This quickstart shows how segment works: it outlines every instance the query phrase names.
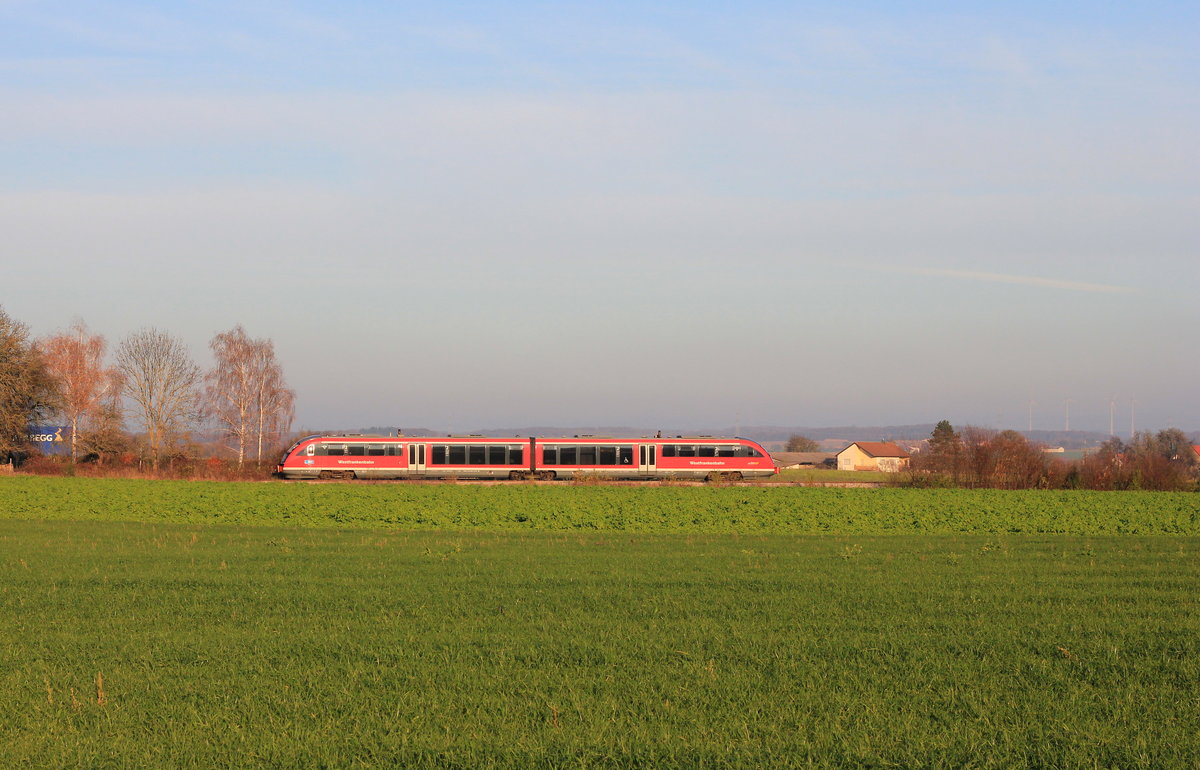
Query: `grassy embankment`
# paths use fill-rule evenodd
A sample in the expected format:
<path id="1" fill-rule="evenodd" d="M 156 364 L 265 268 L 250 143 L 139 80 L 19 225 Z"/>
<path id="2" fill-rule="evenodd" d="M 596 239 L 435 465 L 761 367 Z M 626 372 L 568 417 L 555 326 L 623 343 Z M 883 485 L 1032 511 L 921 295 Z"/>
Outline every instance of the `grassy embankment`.
<path id="1" fill-rule="evenodd" d="M 827 469 L 817 469 L 802 468 L 782 470 L 773 476 L 753 480 L 759 483 L 784 483 L 831 484 L 862 483 L 884 483 L 895 480 L 899 474 L 877 471 L 851 471 Z"/>
<path id="2" fill-rule="evenodd" d="M 179 485 L 72 488 L 4 481 L 0 490 L 0 533 L 0 673 L 0 762 L 7 766 L 313 765 L 344 766 L 735 766 L 868 765 L 1192 767 L 1200 761 L 1194 726 L 1200 722 L 1200 549 L 1188 496 L 1086 495 L 1084 505 L 1147 532 L 1153 520 L 1179 527 L 1191 516 L 1189 535 L 903 534 L 760 534 L 746 509 L 781 495 L 787 505 L 822 509 L 829 501 L 905 501 L 881 490 L 761 490 L 682 488 L 664 490 L 518 487 L 421 487 L 417 497 L 397 501 L 393 485 Z M 625 499 L 645 504 L 651 529 L 668 525 L 661 511 L 688 505 L 707 512 L 704 527 L 748 526 L 741 534 L 532 531 L 537 526 L 577 527 Z M 925 493 L 931 529 L 946 532 L 954 506 L 1032 507 L 1023 494 L 945 496 Z M 463 505 L 516 531 L 412 531 L 412 509 L 426 508 L 439 520 Z M 318 510 L 378 509 L 341 524 L 369 530 L 294 525 L 330 523 Z M 576 510 L 504 520 L 510 506 L 539 504 Z M 212 524 L 234 517 L 257 516 L 258 526 Z M 54 521 L 73 510 L 92 521 Z M 334 506 L 335 492 L 351 497 L 348 509 Z M 101 519 L 143 517 L 153 510 L 152 523 Z M 54 515 L 29 521 L 35 506 Z"/>

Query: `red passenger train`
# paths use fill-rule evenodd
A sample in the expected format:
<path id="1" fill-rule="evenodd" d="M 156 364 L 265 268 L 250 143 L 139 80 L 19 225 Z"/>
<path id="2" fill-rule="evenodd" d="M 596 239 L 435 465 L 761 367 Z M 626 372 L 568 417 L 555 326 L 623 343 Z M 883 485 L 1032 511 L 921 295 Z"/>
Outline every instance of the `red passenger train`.
<path id="1" fill-rule="evenodd" d="M 609 479 L 653 479 L 678 478 L 732 481 L 778 473 L 777 467 L 761 445 L 749 439 L 704 436 L 664 438 L 660 437 L 624 438 L 585 436 L 554 438 L 502 438 L 475 436 L 420 437 L 344 435 L 313 435 L 301 439 L 287 451 L 277 468 L 277 475 L 290 479 L 348 479 L 493 478 L 555 480 L 587 474 Z"/>

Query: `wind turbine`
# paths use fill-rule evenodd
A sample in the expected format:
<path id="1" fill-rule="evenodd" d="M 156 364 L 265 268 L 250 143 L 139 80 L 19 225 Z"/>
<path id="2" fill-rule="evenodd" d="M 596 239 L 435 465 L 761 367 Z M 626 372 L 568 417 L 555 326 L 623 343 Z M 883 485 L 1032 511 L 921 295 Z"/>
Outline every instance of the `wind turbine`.
<path id="1" fill-rule="evenodd" d="M 1072 398 L 1067 398 L 1065 402 L 1065 431 L 1068 432 L 1070 431 L 1070 406 L 1073 400 Z"/>
<path id="2" fill-rule="evenodd" d="M 1033 429 L 1032 424 L 1032 417 L 1033 407 L 1036 406 L 1036 402 L 1031 398 L 1028 403 L 1028 432 L 1031 433 Z"/>
<path id="3" fill-rule="evenodd" d="M 1115 416 L 1115 408 L 1116 396 L 1114 395 L 1110 400 L 1110 436 L 1115 436 L 1115 424 L 1114 420 Z"/>

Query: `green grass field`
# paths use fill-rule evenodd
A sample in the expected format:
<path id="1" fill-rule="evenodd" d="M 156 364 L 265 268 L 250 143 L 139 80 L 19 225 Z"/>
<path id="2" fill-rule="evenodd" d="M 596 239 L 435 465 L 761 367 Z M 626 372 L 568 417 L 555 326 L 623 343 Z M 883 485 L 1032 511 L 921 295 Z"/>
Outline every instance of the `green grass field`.
<path id="1" fill-rule="evenodd" d="M 833 509 L 840 503 L 867 517 L 897 490 L 762 490 L 771 497 L 740 497 L 741 489 L 664 488 L 665 499 L 635 488 L 417 487 L 436 517 L 460 507 L 499 517 L 511 505 L 572 506 L 556 493 L 577 493 L 573 508 L 541 523 L 561 526 L 540 531 L 536 521 L 415 530 L 387 497 L 396 485 L 164 485 L 151 488 L 0 483 L 0 766 L 877 767 L 1194 767 L 1200 764 L 1200 538 L 1190 534 L 1033 534 L 947 531 L 954 509 L 981 504 L 980 519 L 992 522 L 1037 505 L 1021 495 L 927 499 L 929 529 L 940 534 L 767 533 L 747 513 L 748 531 L 681 531 L 672 534 L 578 526 L 623 500 L 645 503 L 653 518 L 672 508 L 693 505 L 703 526 L 730 524 L 729 512 L 757 504 Z M 1195 513 L 1194 496 L 1103 495 L 1077 498 L 1094 519 L 1179 528 Z M 331 525 L 289 496 L 340 492 L 382 512 Z M 254 514 L 241 524 L 212 523 Z"/>
<path id="2" fill-rule="evenodd" d="M 185 482 L 69 478 L 19 477 L 0 480 L 0 518 L 164 522 L 321 527 L 512 531 L 586 531 L 832 534 L 971 533 L 1161 534 L 1200 535 L 1200 495 L 1191 493 L 1133 492 L 869 489 L 777 487 L 615 486 L 543 486 L 517 483 L 488 486 L 454 484 Z"/>

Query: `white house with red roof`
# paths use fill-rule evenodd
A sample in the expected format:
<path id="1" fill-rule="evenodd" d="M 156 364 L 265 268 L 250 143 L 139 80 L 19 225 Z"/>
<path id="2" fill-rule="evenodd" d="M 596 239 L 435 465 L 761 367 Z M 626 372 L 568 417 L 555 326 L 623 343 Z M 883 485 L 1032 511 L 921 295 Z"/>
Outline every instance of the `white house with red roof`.
<path id="1" fill-rule="evenodd" d="M 837 468 L 841 470 L 862 471 L 880 471 L 895 472 L 907 467 L 910 461 L 909 453 L 894 443 L 888 442 L 854 442 L 837 454 Z"/>

